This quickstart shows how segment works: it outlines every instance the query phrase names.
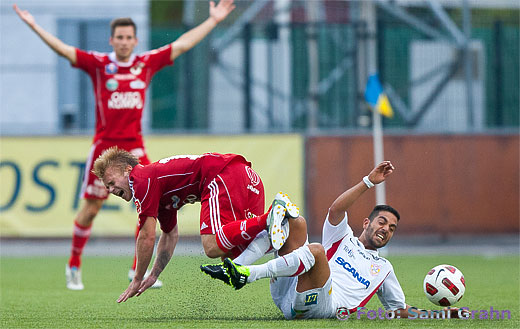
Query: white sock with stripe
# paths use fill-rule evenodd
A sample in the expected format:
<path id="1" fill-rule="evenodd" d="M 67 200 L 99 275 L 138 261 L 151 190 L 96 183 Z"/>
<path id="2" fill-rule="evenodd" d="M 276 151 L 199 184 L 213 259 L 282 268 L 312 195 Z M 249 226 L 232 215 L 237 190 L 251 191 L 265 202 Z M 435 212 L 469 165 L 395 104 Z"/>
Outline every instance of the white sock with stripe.
<path id="1" fill-rule="evenodd" d="M 308 246 L 303 246 L 286 255 L 274 259 L 260 265 L 251 265 L 247 267 L 250 269 L 250 275 L 248 278 L 248 283 L 264 278 L 283 277 L 297 276 L 310 270 L 315 265 L 315 259 Z"/>
<path id="2" fill-rule="evenodd" d="M 241 254 L 233 260 L 234 263 L 242 265 L 248 265 L 252 264 L 263 256 L 267 253 L 271 246 L 268 235 L 267 231 L 265 230 L 257 234 L 255 238 Z"/>

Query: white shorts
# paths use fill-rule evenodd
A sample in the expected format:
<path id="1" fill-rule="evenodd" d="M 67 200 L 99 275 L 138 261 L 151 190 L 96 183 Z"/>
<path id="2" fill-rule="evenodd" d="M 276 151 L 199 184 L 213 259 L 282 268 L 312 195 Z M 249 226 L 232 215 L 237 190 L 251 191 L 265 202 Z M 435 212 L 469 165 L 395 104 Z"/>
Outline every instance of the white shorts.
<path id="1" fill-rule="evenodd" d="M 336 316 L 336 307 L 331 296 L 332 290 L 332 280 L 330 276 L 323 287 L 309 290 L 301 293 L 296 291 L 297 277 L 280 277 L 271 282 L 270 288 L 272 297 L 275 304 L 282 312 L 287 319 L 333 318 Z"/>

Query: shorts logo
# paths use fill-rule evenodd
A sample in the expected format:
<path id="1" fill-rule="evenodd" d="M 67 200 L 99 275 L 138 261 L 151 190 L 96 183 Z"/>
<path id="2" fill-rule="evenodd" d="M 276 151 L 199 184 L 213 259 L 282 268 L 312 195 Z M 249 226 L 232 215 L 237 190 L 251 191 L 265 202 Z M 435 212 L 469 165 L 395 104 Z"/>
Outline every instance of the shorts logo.
<path id="1" fill-rule="evenodd" d="M 248 176 L 250 180 L 253 187 L 259 184 L 261 180 L 257 173 L 250 168 L 251 167 L 246 166 L 245 169 Z"/>
<path id="2" fill-rule="evenodd" d="M 259 195 L 259 190 L 252 186 L 253 185 L 248 184 L 247 187 L 247 189 L 258 195 Z"/>
<path id="3" fill-rule="evenodd" d="M 314 293 L 306 295 L 305 300 L 305 304 L 303 305 L 307 306 L 310 305 L 317 304 L 318 298 L 318 293 Z"/>
<path id="4" fill-rule="evenodd" d="M 114 74 L 118 71 L 118 67 L 114 63 L 110 63 L 105 66 L 105 73 L 108 74 Z"/>

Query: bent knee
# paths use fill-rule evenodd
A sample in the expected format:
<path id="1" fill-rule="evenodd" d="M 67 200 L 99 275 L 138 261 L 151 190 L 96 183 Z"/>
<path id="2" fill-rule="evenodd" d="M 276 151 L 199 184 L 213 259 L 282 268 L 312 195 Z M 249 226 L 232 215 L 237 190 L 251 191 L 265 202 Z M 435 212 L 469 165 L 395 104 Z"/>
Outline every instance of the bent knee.
<path id="1" fill-rule="evenodd" d="M 304 234 L 306 237 L 307 231 L 307 224 L 305 219 L 301 216 L 297 217 L 299 218 L 291 218 L 289 219 L 290 231 L 293 232 L 299 232 L 300 234 Z"/>
<path id="2" fill-rule="evenodd" d="M 209 235 L 203 237 L 202 242 L 204 251 L 207 257 L 212 258 L 217 258 L 222 256 L 226 253 L 220 249 L 217 243 L 214 235 Z"/>
<path id="3" fill-rule="evenodd" d="M 224 255 L 225 254 L 220 248 L 216 247 L 217 248 L 212 247 L 210 248 L 204 248 L 205 253 L 207 257 L 212 258 L 218 258 Z"/>
<path id="4" fill-rule="evenodd" d="M 325 250 L 323 246 L 319 243 L 312 243 L 308 245 L 308 247 L 312 254 L 316 257 L 324 256 L 325 254 Z"/>
<path id="5" fill-rule="evenodd" d="M 79 223 L 83 225 L 90 225 L 96 216 L 99 212 L 103 204 L 103 200 L 95 200 L 87 199 L 87 200 L 84 205 L 79 212 L 77 218 Z"/>

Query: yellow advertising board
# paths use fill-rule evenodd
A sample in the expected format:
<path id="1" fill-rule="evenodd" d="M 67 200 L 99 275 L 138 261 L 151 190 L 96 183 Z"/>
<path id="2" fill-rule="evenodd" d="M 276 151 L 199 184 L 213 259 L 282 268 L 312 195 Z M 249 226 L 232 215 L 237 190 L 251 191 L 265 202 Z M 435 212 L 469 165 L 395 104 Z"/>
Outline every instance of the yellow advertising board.
<path id="1" fill-rule="evenodd" d="M 0 236 L 5 237 L 71 237 L 73 219 L 82 204 L 79 196 L 84 169 L 84 164 L 90 150 L 91 142 L 90 137 L 7 137 L 0 140 Z M 234 153 L 243 154 L 263 180 L 266 196 L 266 210 L 277 191 L 287 192 L 296 204 L 303 204 L 303 140 L 300 135 L 277 135 L 197 136 L 147 136 L 146 147 L 151 162 L 174 155 L 187 154 L 199 154 L 207 152 Z M 134 205 L 111 195 L 107 201 L 95 221 L 92 232 L 93 236 L 128 236 L 134 234 L 137 216 Z M 179 213 L 179 226 L 180 234 L 189 235 L 198 235 L 200 204 L 182 206 Z"/>

